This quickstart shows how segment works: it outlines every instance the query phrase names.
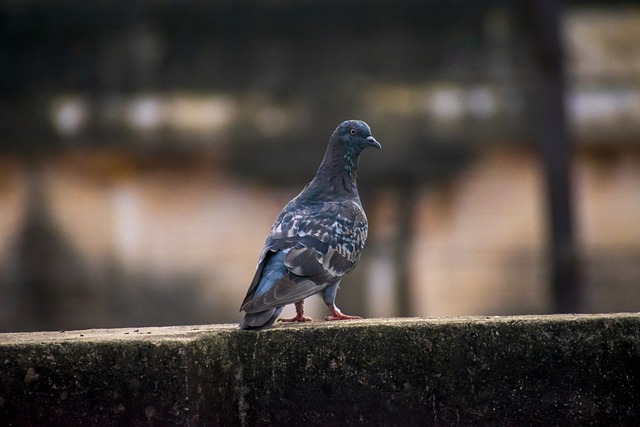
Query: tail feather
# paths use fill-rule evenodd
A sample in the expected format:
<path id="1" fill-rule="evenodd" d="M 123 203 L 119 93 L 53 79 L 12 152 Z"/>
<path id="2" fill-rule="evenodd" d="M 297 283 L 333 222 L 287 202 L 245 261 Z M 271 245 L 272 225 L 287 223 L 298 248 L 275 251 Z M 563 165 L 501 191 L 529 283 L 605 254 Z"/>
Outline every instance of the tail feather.
<path id="1" fill-rule="evenodd" d="M 240 328 L 246 330 L 259 330 L 267 328 L 273 325 L 281 313 L 283 308 L 284 307 L 280 306 L 263 311 L 255 313 L 246 313 L 243 318 L 239 325 Z"/>

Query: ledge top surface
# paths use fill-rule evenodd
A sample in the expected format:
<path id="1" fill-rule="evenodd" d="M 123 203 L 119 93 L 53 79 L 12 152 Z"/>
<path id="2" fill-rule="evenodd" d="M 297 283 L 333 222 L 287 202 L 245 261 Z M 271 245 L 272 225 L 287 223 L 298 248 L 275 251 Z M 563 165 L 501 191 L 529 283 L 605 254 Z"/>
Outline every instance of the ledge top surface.
<path id="1" fill-rule="evenodd" d="M 640 321 L 640 313 L 610 313 L 606 314 L 572 314 L 550 315 L 492 316 L 474 316 L 431 318 L 403 318 L 367 319 L 338 322 L 315 321 L 307 323 L 289 324 L 278 324 L 272 328 L 261 332 L 243 331 L 239 330 L 236 324 L 195 325 L 148 327 L 128 327 L 112 329 L 95 329 L 60 331 L 22 332 L 0 333 L 0 346 L 48 343 L 135 341 L 164 342 L 177 341 L 189 341 L 213 334 L 227 333 L 263 334 L 271 331 L 296 330 L 326 328 L 341 328 L 385 326 L 401 327 L 406 326 L 427 326 L 436 327 L 440 325 L 465 324 L 544 323 L 557 323 L 602 320 L 606 319 L 615 320 L 631 319 Z"/>

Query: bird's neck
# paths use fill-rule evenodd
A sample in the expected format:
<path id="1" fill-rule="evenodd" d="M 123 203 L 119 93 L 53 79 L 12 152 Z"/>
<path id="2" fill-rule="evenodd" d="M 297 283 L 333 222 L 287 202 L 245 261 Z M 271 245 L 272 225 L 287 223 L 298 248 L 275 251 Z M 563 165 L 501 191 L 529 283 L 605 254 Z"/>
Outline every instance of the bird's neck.
<path id="1" fill-rule="evenodd" d="M 353 196 L 358 197 L 357 180 L 357 170 L 359 157 L 359 153 L 350 152 L 333 147 L 329 147 L 321 164 L 314 178 L 308 186 L 312 192 L 317 192 L 316 197 L 322 197 L 323 195 L 328 197 Z"/>

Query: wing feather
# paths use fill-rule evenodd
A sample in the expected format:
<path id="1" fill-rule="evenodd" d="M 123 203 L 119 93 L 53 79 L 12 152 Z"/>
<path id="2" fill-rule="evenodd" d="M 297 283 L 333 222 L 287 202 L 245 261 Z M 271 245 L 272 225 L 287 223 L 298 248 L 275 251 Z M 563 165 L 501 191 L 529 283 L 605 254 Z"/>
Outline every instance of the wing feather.
<path id="1" fill-rule="evenodd" d="M 271 288 L 263 294 L 250 300 L 247 304 L 243 305 L 242 310 L 248 313 L 253 313 L 263 311 L 271 308 L 278 307 L 297 302 L 310 296 L 318 292 L 326 286 L 319 287 L 316 283 L 311 280 L 303 278 L 297 278 L 285 277 L 280 280 Z"/>
<path id="2" fill-rule="evenodd" d="M 354 268 L 360 257 L 367 235 L 367 220 L 361 206 L 352 200 L 328 202 L 298 203 L 295 198 L 284 209 L 273 226 L 262 251 L 254 277 L 241 307 L 246 313 L 254 313 L 296 302 L 317 293 L 340 278 Z"/>

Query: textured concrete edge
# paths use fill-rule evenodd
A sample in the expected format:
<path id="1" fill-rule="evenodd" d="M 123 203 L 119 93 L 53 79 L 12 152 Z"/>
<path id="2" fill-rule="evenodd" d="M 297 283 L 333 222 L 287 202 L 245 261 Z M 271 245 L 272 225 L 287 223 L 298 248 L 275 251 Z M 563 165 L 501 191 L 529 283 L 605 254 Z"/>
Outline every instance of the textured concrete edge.
<path id="1" fill-rule="evenodd" d="M 257 425 L 290 424 L 325 425 L 333 419 L 356 425 L 364 422 L 419 423 L 430 416 L 433 424 L 458 420 L 475 423 L 574 421 L 579 422 L 601 421 L 624 422 L 638 415 L 640 347 L 640 313 L 617 314 L 373 319 L 343 322 L 320 322 L 280 325 L 261 332 L 240 331 L 235 325 L 210 325 L 0 334 L 3 369 L 0 385 L 0 417 L 14 425 L 36 425 L 45 421 L 52 425 L 160 425 L 168 421 L 175 425 Z M 320 399 L 325 402 L 321 413 L 313 402 Z"/>
<path id="2" fill-rule="evenodd" d="M 463 324 L 472 325 L 476 324 L 531 323 L 554 323 L 581 322 L 607 319 L 611 320 L 636 319 L 640 321 L 640 312 L 636 313 L 626 313 L 537 315 L 497 316 L 470 316 L 431 318 L 427 317 L 389 318 L 377 318 L 336 322 L 317 321 L 306 323 L 280 324 L 260 332 L 240 331 L 235 324 L 190 325 L 150 327 L 130 327 L 111 329 L 95 329 L 60 331 L 18 332 L 0 333 L 0 347 L 10 345 L 36 345 L 46 343 L 72 343 L 76 342 L 91 343 L 139 341 L 146 342 L 169 342 L 173 341 L 186 343 L 215 334 L 223 333 L 252 334 L 268 334 L 274 331 L 301 330 L 311 330 L 321 328 L 358 328 L 379 325 L 399 327 L 421 325 L 435 327 L 442 325 Z"/>
<path id="3" fill-rule="evenodd" d="M 235 408 L 224 421 L 248 425 L 300 424 L 325 425 L 332 420 L 339 420 L 348 425 L 385 424 L 394 425 L 478 423 L 499 424 L 544 424 L 561 422 L 571 425 L 595 422 L 624 424 L 638 415 L 640 392 L 636 383 L 640 378 L 640 313 L 617 313 L 613 314 L 484 317 L 373 319 L 359 321 L 282 326 L 259 333 L 242 331 L 230 335 L 229 350 L 236 365 L 230 366 L 227 375 Z"/>

